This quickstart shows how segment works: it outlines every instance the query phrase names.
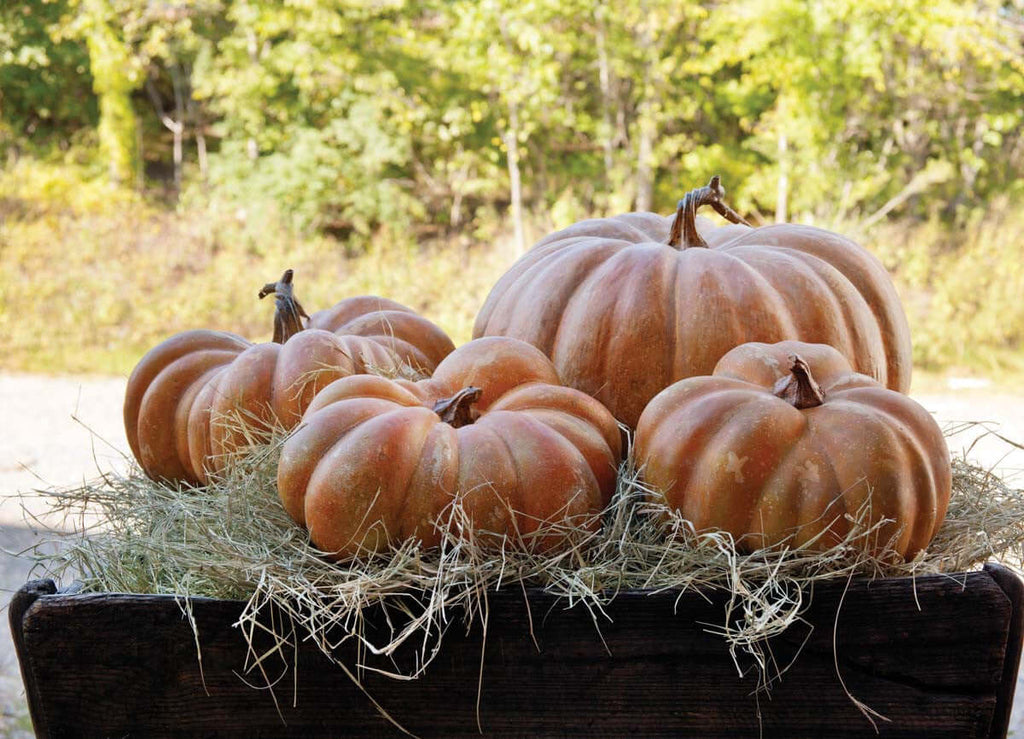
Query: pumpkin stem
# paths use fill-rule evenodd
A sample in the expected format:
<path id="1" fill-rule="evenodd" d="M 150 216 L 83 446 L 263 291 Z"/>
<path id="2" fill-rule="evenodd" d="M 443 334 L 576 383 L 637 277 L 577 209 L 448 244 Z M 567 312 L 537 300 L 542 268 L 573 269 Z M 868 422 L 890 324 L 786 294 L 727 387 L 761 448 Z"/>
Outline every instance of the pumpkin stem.
<path id="1" fill-rule="evenodd" d="M 709 205 L 724 218 L 730 222 L 749 226 L 750 224 L 735 211 L 723 202 L 725 191 L 720 182 L 720 176 L 714 175 L 708 185 L 688 192 L 678 203 L 676 216 L 669 236 L 668 245 L 680 249 L 695 247 L 707 248 L 708 244 L 698 233 L 695 220 L 698 207 Z"/>
<path id="2" fill-rule="evenodd" d="M 480 388 L 470 386 L 462 389 L 450 398 L 438 400 L 431 409 L 439 415 L 442 421 L 456 428 L 474 423 L 472 404 L 478 401 L 484 391 Z"/>
<path id="3" fill-rule="evenodd" d="M 825 396 L 819 385 L 814 379 L 806 362 L 798 355 L 789 355 L 789 360 L 793 363 L 788 376 L 780 378 L 773 389 L 775 395 L 801 410 L 819 406 L 823 404 Z"/>
<path id="4" fill-rule="evenodd" d="M 309 318 L 300 304 L 294 296 L 292 283 L 293 269 L 287 269 L 279 281 L 265 284 L 257 296 L 262 299 L 271 294 L 275 295 L 274 333 L 273 342 L 283 344 L 292 336 L 305 328 L 302 318 Z"/>

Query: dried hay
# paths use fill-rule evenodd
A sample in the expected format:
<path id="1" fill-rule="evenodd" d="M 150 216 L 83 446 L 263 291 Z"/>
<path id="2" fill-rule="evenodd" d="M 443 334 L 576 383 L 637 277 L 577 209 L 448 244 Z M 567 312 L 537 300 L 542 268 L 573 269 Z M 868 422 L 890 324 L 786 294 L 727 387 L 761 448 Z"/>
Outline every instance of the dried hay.
<path id="1" fill-rule="evenodd" d="M 126 476 L 111 475 L 77 488 L 47 491 L 54 511 L 64 516 L 66 528 L 57 556 L 47 545 L 33 549 L 39 563 L 51 577 L 73 572 L 89 591 L 172 594 L 178 596 L 205 596 L 246 602 L 238 623 L 250 646 L 250 669 L 254 680 L 272 686 L 284 676 L 268 672 L 266 657 L 273 652 L 286 667 L 299 642 L 311 640 L 355 680 L 368 663 L 344 664 L 335 655 L 342 644 L 354 641 L 360 654 L 389 657 L 396 668 L 385 673 L 397 679 L 415 679 L 429 667 L 450 624 L 488 624 L 487 593 L 500 588 L 538 588 L 588 609 L 599 630 L 605 606 L 621 591 L 639 589 L 655 592 L 713 588 L 730 593 L 720 624 L 707 627 L 726 641 L 738 666 L 753 663 L 760 688 L 769 685 L 781 671 L 767 652 L 767 641 L 801 619 L 813 583 L 825 580 L 963 572 L 994 559 L 1017 568 L 1024 553 L 1024 491 L 1013 489 L 998 477 L 963 460 L 954 461 L 953 493 L 946 520 L 929 549 L 908 562 L 884 551 L 873 557 L 858 542 L 873 542 L 878 527 L 854 526 L 847 540 L 822 552 L 799 548 L 779 548 L 743 553 L 727 533 L 695 533 L 688 521 L 648 499 L 634 469 L 622 468 L 617 490 L 598 532 L 574 531 L 568 548 L 553 554 L 531 553 L 528 541 L 496 551 L 482 545 L 456 500 L 438 523 L 445 535 L 439 550 L 425 550 L 411 540 L 385 556 L 371 556 L 340 564 L 330 563 L 310 544 L 306 531 L 292 522 L 277 498 L 275 482 L 281 439 L 253 445 L 206 488 L 174 487 L 153 482 L 136 469 Z M 394 615 L 389 632 L 368 634 L 362 620 L 363 609 L 375 605 Z M 395 655 L 415 650 L 415 658 L 399 667 Z M 271 648 L 255 648 L 269 636 Z"/>

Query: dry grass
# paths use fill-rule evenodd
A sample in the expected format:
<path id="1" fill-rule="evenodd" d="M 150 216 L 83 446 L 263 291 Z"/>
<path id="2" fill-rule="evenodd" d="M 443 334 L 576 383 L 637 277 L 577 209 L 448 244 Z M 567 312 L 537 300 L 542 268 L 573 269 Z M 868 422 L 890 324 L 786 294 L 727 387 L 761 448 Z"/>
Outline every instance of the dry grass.
<path id="1" fill-rule="evenodd" d="M 508 539 L 500 549 L 484 546 L 456 501 L 438 523 L 445 535 L 439 550 L 425 550 L 411 540 L 385 556 L 371 556 L 340 564 L 329 563 L 309 542 L 306 532 L 291 521 L 276 496 L 275 476 L 280 441 L 251 447 L 212 485 L 198 489 L 157 484 L 138 473 L 107 477 L 82 487 L 48 492 L 55 508 L 70 526 L 57 556 L 40 547 L 39 561 L 52 577 L 75 571 L 89 591 L 154 593 L 244 600 L 238 624 L 251 645 L 271 635 L 275 655 L 293 653 L 299 641 L 312 640 L 332 659 L 343 642 L 357 642 L 359 653 L 390 657 L 412 644 L 417 654 L 411 665 L 387 674 L 409 680 L 423 674 L 436 654 L 449 624 L 488 623 L 487 593 L 500 588 L 538 588 L 589 609 L 598 625 L 603 608 L 623 590 L 645 589 L 652 592 L 715 588 L 731 594 L 717 631 L 738 661 L 753 658 L 764 681 L 772 669 L 766 641 L 801 619 L 812 583 L 835 578 L 899 576 L 966 571 L 992 559 L 1018 564 L 1024 551 L 1024 491 L 1011 489 L 997 477 L 962 460 L 954 462 L 954 490 L 946 521 L 930 548 L 908 563 L 885 551 L 866 555 L 878 527 L 855 527 L 846 541 L 823 552 L 782 548 L 743 553 L 727 533 L 695 533 L 688 521 L 651 501 L 634 471 L 623 468 L 619 486 L 597 533 L 575 532 L 568 547 L 556 553 L 541 553 L 527 541 Z M 393 615 L 390 632 L 369 634 L 363 628 L 362 611 L 374 605 Z M 253 681 L 269 684 L 281 678 L 267 673 L 265 653 L 252 653 Z M 365 665 L 340 665 L 354 678 Z"/>
<path id="2" fill-rule="evenodd" d="M 5 340 L 0 366 L 7 370 L 127 374 L 146 350 L 176 331 L 205 327 L 230 330 L 257 341 L 270 338 L 272 308 L 256 300 L 258 288 L 290 266 L 295 269 L 296 294 L 308 311 L 327 307 L 346 296 L 373 294 L 392 298 L 416 310 L 446 330 L 458 346 L 470 338 L 474 319 L 492 286 L 517 258 L 508 223 L 427 238 L 385 230 L 361 246 L 326 236 L 299 237 L 273 208 L 241 210 L 181 204 L 173 211 L 95 177 L 94 169 L 70 163 L 45 163 L 24 158 L 0 173 L 0 334 Z M 920 367 L 995 377 L 998 383 L 1019 381 L 1024 372 L 1024 304 L 1018 297 L 1024 289 L 1024 214 L 1013 200 L 999 200 L 971 215 L 967 227 L 953 229 L 939 220 L 922 223 L 908 218 L 884 223 L 856 237 L 892 270 L 914 337 L 914 365 Z M 536 238 L 586 215 L 576 207 L 557 207 L 530 227 Z"/>
<path id="3" fill-rule="evenodd" d="M 287 268 L 295 269 L 295 294 L 309 313 L 355 295 L 378 295 L 397 300 L 435 322 L 459 344 L 469 340 L 475 316 L 492 285 L 514 260 L 513 251 L 461 235 L 421 243 L 412 237 L 380 237 L 358 253 L 349 253 L 346 243 L 324 236 L 299 237 L 280 223 L 239 219 L 235 214 L 201 209 L 167 210 L 103 183 L 82 184 L 67 167 L 24 164 L 0 175 L 0 332 L 5 341 L 0 367 L 13 371 L 127 374 L 147 350 L 177 331 L 206 327 L 231 331 L 258 342 L 271 338 L 273 307 L 256 298 L 259 288 Z"/>

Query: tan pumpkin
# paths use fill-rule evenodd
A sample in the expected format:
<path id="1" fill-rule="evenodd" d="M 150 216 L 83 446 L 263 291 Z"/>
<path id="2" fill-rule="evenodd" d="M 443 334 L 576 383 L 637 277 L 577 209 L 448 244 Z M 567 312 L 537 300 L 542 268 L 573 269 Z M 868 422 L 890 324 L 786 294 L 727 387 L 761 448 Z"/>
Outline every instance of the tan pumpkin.
<path id="1" fill-rule="evenodd" d="M 721 201 L 724 194 L 716 176 L 709 185 L 687 194 L 673 218 L 643 212 L 584 221 L 544 238 L 514 264 L 494 286 L 476 320 L 473 336 L 500 335 L 523 339 L 547 353 L 566 384 L 596 396 L 625 424 L 634 427 L 646 403 L 660 390 L 682 378 L 710 373 L 720 357 L 737 345 L 751 341 L 773 342 L 790 339 L 824 343 L 836 347 L 861 371 L 890 388 L 906 392 L 910 385 L 911 347 L 907 321 L 891 279 L 879 261 L 856 243 L 823 229 L 786 223 L 751 229 Z M 708 204 L 736 223 L 716 228 L 695 211 Z"/>
<path id="2" fill-rule="evenodd" d="M 140 361 L 128 380 L 124 409 L 125 428 L 132 452 L 146 474 L 154 479 L 201 484 L 208 482 L 208 473 L 221 469 L 224 456 L 248 441 L 236 421 L 245 420 L 249 432 L 267 430 L 274 424 L 291 429 L 298 421 L 316 392 L 336 378 L 369 371 L 397 372 L 413 370 L 428 374 L 454 347 L 449 337 L 433 323 L 392 300 L 369 296 L 352 297 L 307 317 L 293 294 L 291 269 L 278 282 L 265 285 L 259 296 L 276 294 L 275 342 L 254 344 L 232 333 L 201 329 L 179 333 L 153 348 Z"/>
<path id="3" fill-rule="evenodd" d="M 311 403 L 297 431 L 284 443 L 278 469 L 278 490 L 286 510 L 299 523 L 307 527 L 316 546 L 338 558 L 380 550 L 413 536 L 434 547 L 441 539 L 435 523 L 457 496 L 474 527 L 497 535 L 524 536 L 524 542 L 545 523 L 562 523 L 592 529 L 615 488 L 620 451 L 620 431 L 612 415 L 591 396 L 562 386 L 550 361 L 534 347 L 513 339 L 487 338 L 465 344 L 440 363 L 431 379 L 418 382 L 367 375 L 341 378 L 322 390 Z M 533 543 L 547 548 L 563 542 L 567 529 L 540 533 Z"/>
<path id="4" fill-rule="evenodd" d="M 908 396 L 885 388 L 870 377 L 853 372 L 847 359 L 832 347 L 796 342 L 748 343 L 725 354 L 711 376 L 683 379 L 658 394 L 644 410 L 636 431 L 634 459 L 653 494 L 692 522 L 697 530 L 719 529 L 731 532 L 747 549 L 786 542 L 822 549 L 844 540 L 858 516 L 867 527 L 881 525 L 862 545 L 878 552 L 891 540 L 897 553 L 909 558 L 928 545 L 944 519 L 951 490 L 950 456 L 942 433 L 932 416 Z"/>

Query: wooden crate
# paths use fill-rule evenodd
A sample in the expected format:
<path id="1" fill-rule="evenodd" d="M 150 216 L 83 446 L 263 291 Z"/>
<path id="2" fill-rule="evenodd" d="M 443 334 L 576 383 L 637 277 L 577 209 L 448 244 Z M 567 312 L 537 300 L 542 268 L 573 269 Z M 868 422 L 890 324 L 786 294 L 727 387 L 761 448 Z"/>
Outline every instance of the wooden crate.
<path id="1" fill-rule="evenodd" d="M 423 678 L 402 683 L 366 672 L 364 686 L 404 727 L 422 737 L 514 736 L 875 737 L 875 730 L 845 691 L 883 715 L 877 735 L 885 737 L 1005 737 L 1021 649 L 1023 584 L 1010 570 L 994 565 L 963 575 L 828 583 L 815 588 L 805 627 L 795 627 L 770 643 L 780 666 L 799 656 L 768 695 L 756 692 L 755 676 L 740 677 L 722 639 L 701 625 L 721 623 L 723 593 L 623 593 L 613 601 L 598 634 L 589 612 L 538 592 L 504 591 L 489 594 L 490 617 L 485 647 L 479 629 L 450 628 L 440 653 Z M 202 649 L 201 672 L 192 630 L 173 597 L 124 594 L 61 594 L 46 580 L 30 582 L 11 600 L 10 619 L 38 737 L 330 737 L 400 736 L 359 689 L 312 645 L 304 644 L 297 655 L 297 681 L 290 672 L 275 689 L 281 713 L 268 691 L 251 688 L 241 678 L 247 647 L 235 623 L 241 603 L 198 598 L 191 601 Z"/>

